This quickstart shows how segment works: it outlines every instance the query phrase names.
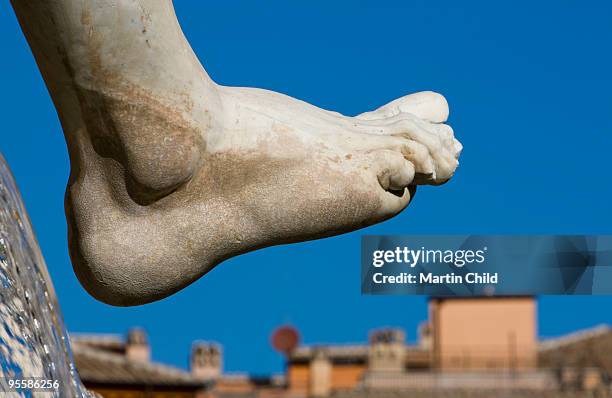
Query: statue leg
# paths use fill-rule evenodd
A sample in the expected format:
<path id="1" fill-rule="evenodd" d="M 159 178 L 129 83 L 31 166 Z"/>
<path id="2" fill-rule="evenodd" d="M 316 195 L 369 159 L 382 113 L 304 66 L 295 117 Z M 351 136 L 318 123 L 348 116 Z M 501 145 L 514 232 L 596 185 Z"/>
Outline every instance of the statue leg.
<path id="1" fill-rule="evenodd" d="M 275 92 L 249 88 L 222 87 L 210 80 L 182 33 L 170 1 L 106 0 L 11 0 L 57 109 L 68 145 L 72 167 L 66 197 L 71 257 L 78 279 L 93 296 L 113 305 L 136 305 L 160 299 L 190 284 L 225 259 L 263 247 L 335 235 L 376 223 L 396 215 L 410 203 L 418 184 L 440 185 L 454 174 L 461 146 L 445 123 L 449 109 L 442 95 L 428 92 L 408 96 L 357 117 L 347 117 Z"/>

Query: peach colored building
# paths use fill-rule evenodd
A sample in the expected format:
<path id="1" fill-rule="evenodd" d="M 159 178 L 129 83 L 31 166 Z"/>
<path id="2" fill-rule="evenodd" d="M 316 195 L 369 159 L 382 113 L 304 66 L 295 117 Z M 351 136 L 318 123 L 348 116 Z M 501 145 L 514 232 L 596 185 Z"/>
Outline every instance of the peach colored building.
<path id="1" fill-rule="evenodd" d="M 537 324 L 536 303 L 533 297 L 497 297 L 495 298 L 468 298 L 434 299 L 430 300 L 430 319 L 433 336 L 432 367 L 445 371 L 470 369 L 475 370 L 498 369 L 522 370 L 535 368 L 537 364 Z"/>
<path id="2" fill-rule="evenodd" d="M 429 320 L 420 327 L 417 344 L 407 344 L 403 331 L 390 329 L 372 332 L 369 345 L 299 347 L 288 360 L 287 380 L 290 392 L 297 396 L 324 396 L 337 391 L 350 390 L 370 384 L 380 386 L 401 381 L 431 383 L 430 379 L 441 372 L 466 375 L 466 383 L 470 383 L 469 378 L 479 372 L 493 371 L 508 374 L 521 371 L 527 372 L 536 371 L 538 353 L 536 300 L 532 297 L 482 297 L 478 298 L 433 298 L 429 304 Z M 546 381 L 544 377 L 532 383 L 543 385 Z"/>

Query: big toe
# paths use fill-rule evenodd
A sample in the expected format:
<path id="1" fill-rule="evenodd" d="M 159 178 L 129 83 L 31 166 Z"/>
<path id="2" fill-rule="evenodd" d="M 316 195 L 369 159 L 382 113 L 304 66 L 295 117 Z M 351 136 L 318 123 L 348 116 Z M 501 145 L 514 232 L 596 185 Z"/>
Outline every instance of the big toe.
<path id="1" fill-rule="evenodd" d="M 365 113 L 357 117 L 364 120 L 373 120 L 387 118 L 403 113 L 409 113 L 422 119 L 434 123 L 443 123 L 448 119 L 449 113 L 449 108 L 448 103 L 443 95 L 430 91 L 425 91 L 408 95 L 397 99 L 386 104 L 374 111 Z"/>

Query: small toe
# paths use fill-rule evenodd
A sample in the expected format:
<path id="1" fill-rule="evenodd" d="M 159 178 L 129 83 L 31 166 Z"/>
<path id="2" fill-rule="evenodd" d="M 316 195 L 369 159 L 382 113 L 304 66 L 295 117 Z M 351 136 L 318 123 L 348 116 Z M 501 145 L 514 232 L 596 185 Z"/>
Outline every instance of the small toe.
<path id="1" fill-rule="evenodd" d="M 368 163 L 379 188 L 377 192 L 381 202 L 381 206 L 379 210 L 379 217 L 383 220 L 391 217 L 397 214 L 409 205 L 416 188 L 412 185 L 415 174 L 414 167 L 411 162 L 405 159 L 400 151 L 392 149 L 380 149 L 368 153 Z"/>
<path id="2" fill-rule="evenodd" d="M 391 150 L 381 150 L 374 153 L 377 166 L 377 178 L 382 188 L 386 191 L 392 191 L 395 193 L 402 190 L 412 183 L 415 175 L 415 169 L 413 164 L 405 158 L 403 154 L 399 152 Z"/>
<path id="3" fill-rule="evenodd" d="M 437 185 L 445 182 L 452 177 L 458 165 L 456 147 L 457 143 L 453 136 L 450 127 L 446 128 L 431 124 L 422 128 L 418 123 L 408 120 L 404 122 L 397 122 L 390 126 L 394 137 L 400 140 L 401 151 L 406 158 L 413 163 L 416 171 L 415 184 L 424 185 L 424 184 Z"/>
<path id="4" fill-rule="evenodd" d="M 434 161 L 426 147 L 418 142 L 411 140 L 402 139 L 400 149 L 404 157 L 414 165 L 416 174 L 434 176 L 436 171 Z"/>

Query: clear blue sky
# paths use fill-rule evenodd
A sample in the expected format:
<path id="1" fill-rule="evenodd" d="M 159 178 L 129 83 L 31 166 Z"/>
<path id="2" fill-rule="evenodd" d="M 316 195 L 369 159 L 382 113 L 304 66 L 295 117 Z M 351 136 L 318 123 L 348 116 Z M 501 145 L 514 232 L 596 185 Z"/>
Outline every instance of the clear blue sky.
<path id="1" fill-rule="evenodd" d="M 15 173 L 49 267 L 69 330 L 77 332 L 123 332 L 135 324 L 147 328 L 156 359 L 185 367 L 190 343 L 198 338 L 224 343 L 227 370 L 261 372 L 282 370 L 282 359 L 269 348 L 268 337 L 276 325 L 289 321 L 299 327 L 306 343 L 365 341 L 369 329 L 387 325 L 404 327 L 413 341 L 418 323 L 427 317 L 424 297 L 361 297 L 359 289 L 359 242 L 361 234 L 464 233 L 612 233 L 610 158 L 612 150 L 612 2 L 606 1 L 327 1 L 203 1 L 175 0 L 178 16 L 189 39 L 211 76 L 222 84 L 256 86 L 283 92 L 323 107 L 349 114 L 365 111 L 410 92 L 433 89 L 446 95 L 451 105 L 451 123 L 466 148 L 454 180 L 442 187 L 421 189 L 408 211 L 383 224 L 336 238 L 263 250 L 227 261 L 204 278 L 171 298 L 139 308 L 115 308 L 93 301 L 78 284 L 69 262 L 62 197 L 69 171 L 67 152 L 57 116 L 8 2 L 0 3 L 0 32 L 4 57 L 0 65 L 0 107 L 3 121 L 0 147 Z M 540 335 L 551 336 L 612 320 L 612 297 L 548 297 L 540 299 Z"/>

